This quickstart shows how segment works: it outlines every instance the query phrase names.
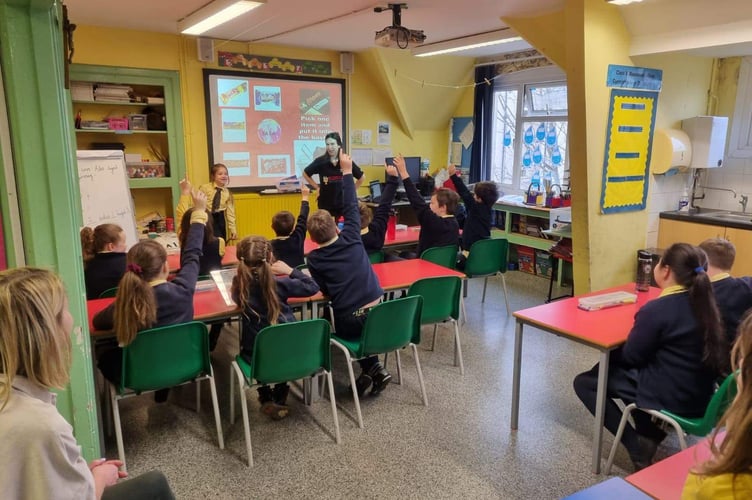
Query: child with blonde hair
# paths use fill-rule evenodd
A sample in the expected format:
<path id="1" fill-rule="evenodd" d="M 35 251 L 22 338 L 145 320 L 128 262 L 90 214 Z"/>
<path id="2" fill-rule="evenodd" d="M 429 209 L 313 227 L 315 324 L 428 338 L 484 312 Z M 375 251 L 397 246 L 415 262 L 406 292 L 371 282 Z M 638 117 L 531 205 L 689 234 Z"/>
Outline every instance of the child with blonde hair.
<path id="1" fill-rule="evenodd" d="M 241 356 L 251 364 L 255 340 L 259 332 L 267 326 L 295 321 L 292 311 L 287 302 L 290 297 L 308 297 L 318 292 L 319 287 L 314 280 L 301 271 L 290 267 L 287 263 L 275 259 L 271 244 L 266 238 L 259 236 L 245 237 L 237 244 L 238 268 L 232 286 L 232 299 L 242 308 L 241 337 Z M 275 384 L 273 391 L 267 384 L 258 388 L 259 400 L 261 404 L 260 411 L 275 420 L 283 418 L 289 413 L 289 407 L 285 404 L 290 387 L 285 383 Z"/>

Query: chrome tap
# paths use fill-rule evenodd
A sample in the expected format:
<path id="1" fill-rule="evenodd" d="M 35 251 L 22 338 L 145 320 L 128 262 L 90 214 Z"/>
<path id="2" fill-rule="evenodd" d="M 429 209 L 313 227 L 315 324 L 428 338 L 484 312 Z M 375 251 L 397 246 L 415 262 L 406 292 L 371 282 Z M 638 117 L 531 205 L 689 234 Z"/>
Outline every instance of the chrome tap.
<path id="1" fill-rule="evenodd" d="M 742 208 L 742 213 L 744 213 L 746 212 L 746 208 L 748 201 L 748 195 L 746 195 L 742 194 L 741 196 L 740 194 L 741 200 L 737 203 L 741 204 Z"/>
<path id="2" fill-rule="evenodd" d="M 737 196 L 737 194 L 733 189 L 727 188 L 721 188 L 709 186 L 697 186 L 704 190 L 706 189 L 722 191 L 730 192 L 732 193 L 734 198 L 738 197 Z"/>

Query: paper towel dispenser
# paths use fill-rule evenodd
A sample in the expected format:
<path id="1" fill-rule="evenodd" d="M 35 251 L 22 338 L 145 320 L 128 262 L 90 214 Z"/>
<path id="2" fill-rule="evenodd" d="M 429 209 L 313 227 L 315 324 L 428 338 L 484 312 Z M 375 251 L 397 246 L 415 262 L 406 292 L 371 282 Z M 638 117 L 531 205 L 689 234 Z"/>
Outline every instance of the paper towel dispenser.
<path id="1" fill-rule="evenodd" d="M 693 168 L 714 168 L 721 167 L 723 163 L 728 125 L 728 117 L 714 116 L 697 116 L 682 121 L 682 129 L 688 134 L 692 147 L 691 160 L 689 166 Z"/>
<path id="2" fill-rule="evenodd" d="M 654 134 L 650 169 L 653 174 L 663 174 L 672 172 L 676 174 L 676 169 L 689 167 L 692 156 L 692 147 L 689 137 L 683 130 L 675 129 L 657 129 Z"/>

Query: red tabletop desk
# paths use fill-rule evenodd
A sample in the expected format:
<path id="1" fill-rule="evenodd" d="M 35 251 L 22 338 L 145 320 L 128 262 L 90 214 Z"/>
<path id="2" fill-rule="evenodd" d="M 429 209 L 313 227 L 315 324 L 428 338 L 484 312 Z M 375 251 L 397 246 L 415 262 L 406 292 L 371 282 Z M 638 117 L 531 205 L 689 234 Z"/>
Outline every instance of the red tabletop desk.
<path id="1" fill-rule="evenodd" d="M 634 316 L 638 309 L 649 300 L 658 297 L 660 289 L 652 287 L 648 293 L 637 292 L 637 302 L 596 311 L 585 311 L 577 308 L 579 297 L 617 291 L 635 292 L 635 285 L 633 283 L 605 290 L 566 299 L 514 312 L 513 315 L 516 319 L 511 420 L 511 429 L 515 431 L 518 427 L 523 325 L 530 325 L 545 331 L 597 349 L 600 353 L 600 357 L 597 392 L 592 461 L 593 473 L 599 473 L 602 444 L 602 437 L 609 357 L 610 352 L 620 346 L 625 342 L 634 322 Z"/>
<path id="2" fill-rule="evenodd" d="M 627 481 L 652 497 L 664 500 L 679 500 L 690 469 L 710 458 L 709 437 L 694 445 L 627 477 Z M 725 433 L 718 433 L 717 444 L 725 437 Z"/>
<path id="3" fill-rule="evenodd" d="M 420 226 L 411 226 L 403 230 L 399 230 L 395 232 L 395 237 L 393 238 L 385 237 L 384 248 L 397 247 L 417 244 L 420 231 Z M 310 238 L 306 238 L 304 245 L 304 254 L 307 255 L 312 251 L 318 248 L 318 244 L 314 243 Z"/>
<path id="4" fill-rule="evenodd" d="M 405 260 L 373 264 L 372 267 L 377 277 L 382 288 L 387 291 L 406 289 L 416 281 L 424 278 L 454 276 L 465 279 L 465 275 L 461 272 L 420 259 Z"/>
<path id="5" fill-rule="evenodd" d="M 238 263 L 236 251 L 236 246 L 232 245 L 225 247 L 225 253 L 222 259 L 221 263 L 223 267 L 233 267 Z M 180 252 L 176 253 L 168 254 L 167 259 L 169 266 L 170 272 L 177 272 L 180 268 Z"/>

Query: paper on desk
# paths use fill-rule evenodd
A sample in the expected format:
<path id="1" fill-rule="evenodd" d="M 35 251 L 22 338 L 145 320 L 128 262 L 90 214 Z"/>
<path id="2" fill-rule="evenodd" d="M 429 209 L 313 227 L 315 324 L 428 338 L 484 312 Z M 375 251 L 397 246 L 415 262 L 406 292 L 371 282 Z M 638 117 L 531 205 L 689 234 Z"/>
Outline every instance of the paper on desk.
<path id="1" fill-rule="evenodd" d="M 235 305 L 230 292 L 233 279 L 237 272 L 237 268 L 215 270 L 209 273 L 216 284 L 227 306 Z"/>

